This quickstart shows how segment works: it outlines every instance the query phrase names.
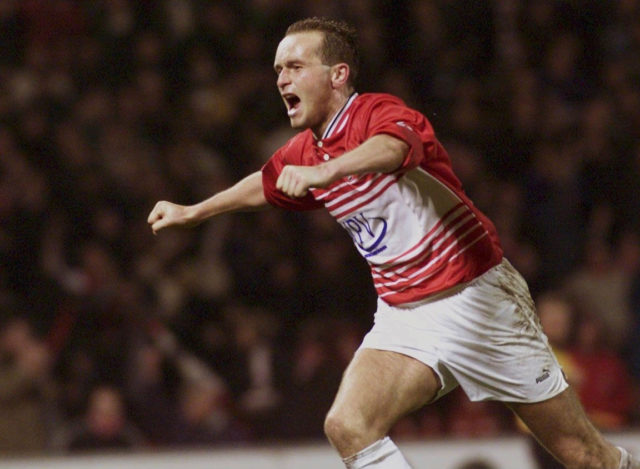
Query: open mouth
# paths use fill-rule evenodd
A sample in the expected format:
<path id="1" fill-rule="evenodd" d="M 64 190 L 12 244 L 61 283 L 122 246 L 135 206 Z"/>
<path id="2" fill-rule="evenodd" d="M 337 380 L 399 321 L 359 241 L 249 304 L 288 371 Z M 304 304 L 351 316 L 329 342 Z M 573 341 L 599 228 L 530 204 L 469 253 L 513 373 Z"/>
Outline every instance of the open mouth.
<path id="1" fill-rule="evenodd" d="M 296 112 L 299 107 L 300 107 L 300 103 L 301 101 L 299 97 L 293 94 L 284 94 L 283 97 L 286 103 L 288 112 L 287 112 L 289 116 L 293 116 Z"/>

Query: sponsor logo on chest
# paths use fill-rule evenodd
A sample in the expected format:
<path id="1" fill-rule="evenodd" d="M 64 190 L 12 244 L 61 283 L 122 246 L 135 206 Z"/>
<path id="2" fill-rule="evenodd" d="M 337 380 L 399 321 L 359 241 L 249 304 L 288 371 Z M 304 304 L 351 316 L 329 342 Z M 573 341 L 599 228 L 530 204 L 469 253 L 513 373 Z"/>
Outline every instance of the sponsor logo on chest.
<path id="1" fill-rule="evenodd" d="M 350 217 L 342 221 L 341 225 L 345 228 L 364 257 L 369 257 L 378 254 L 388 248 L 384 241 L 387 233 L 388 223 L 383 217 L 367 217 L 361 212 Z"/>

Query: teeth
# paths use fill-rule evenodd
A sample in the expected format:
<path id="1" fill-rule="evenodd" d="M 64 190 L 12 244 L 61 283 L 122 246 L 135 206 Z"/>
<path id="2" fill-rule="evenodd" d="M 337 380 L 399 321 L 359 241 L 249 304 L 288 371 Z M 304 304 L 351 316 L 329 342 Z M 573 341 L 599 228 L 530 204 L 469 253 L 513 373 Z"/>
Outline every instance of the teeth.
<path id="1" fill-rule="evenodd" d="M 294 95 L 288 95 L 285 97 L 287 104 L 287 108 L 288 106 L 287 112 L 288 116 L 292 116 L 296 113 L 298 109 L 300 104 L 300 100 Z"/>

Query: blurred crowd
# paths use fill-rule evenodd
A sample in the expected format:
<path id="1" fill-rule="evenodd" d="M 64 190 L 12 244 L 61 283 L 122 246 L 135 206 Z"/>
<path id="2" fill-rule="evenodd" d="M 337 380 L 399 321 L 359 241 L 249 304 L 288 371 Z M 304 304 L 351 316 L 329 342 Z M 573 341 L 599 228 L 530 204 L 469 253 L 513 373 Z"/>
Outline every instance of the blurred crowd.
<path id="1" fill-rule="evenodd" d="M 145 218 L 158 199 L 188 204 L 201 200 L 256 169 L 291 135 L 272 69 L 274 50 L 289 23 L 306 16 L 341 17 L 358 26 L 363 53 L 360 90 L 395 93 L 430 118 L 471 198 L 497 225 L 507 257 L 527 277 L 551 342 L 595 424 L 612 432 L 640 425 L 640 155 L 640 0 L 405 0 L 216 0 L 1 0 L 0 15 L 0 455 L 94 450 L 187 447 L 322 439 L 322 422 L 343 370 L 372 321 L 376 300 L 365 264 L 342 229 L 324 213 L 286 213 L 276 209 L 221 217 L 192 230 L 151 234 Z M 520 431 L 512 416 L 495 403 L 469 403 L 459 390 L 432 406 L 398 422 L 393 432 L 397 439 L 488 436 Z"/>

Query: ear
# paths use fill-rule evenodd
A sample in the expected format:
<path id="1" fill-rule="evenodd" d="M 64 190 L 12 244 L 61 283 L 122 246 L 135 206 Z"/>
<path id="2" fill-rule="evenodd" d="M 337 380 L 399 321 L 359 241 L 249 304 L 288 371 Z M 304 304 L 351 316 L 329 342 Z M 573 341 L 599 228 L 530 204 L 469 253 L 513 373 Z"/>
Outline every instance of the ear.
<path id="1" fill-rule="evenodd" d="M 346 85 L 347 82 L 350 75 L 350 71 L 348 63 L 339 63 L 332 66 L 331 75 L 332 85 L 334 89 L 340 88 Z"/>

